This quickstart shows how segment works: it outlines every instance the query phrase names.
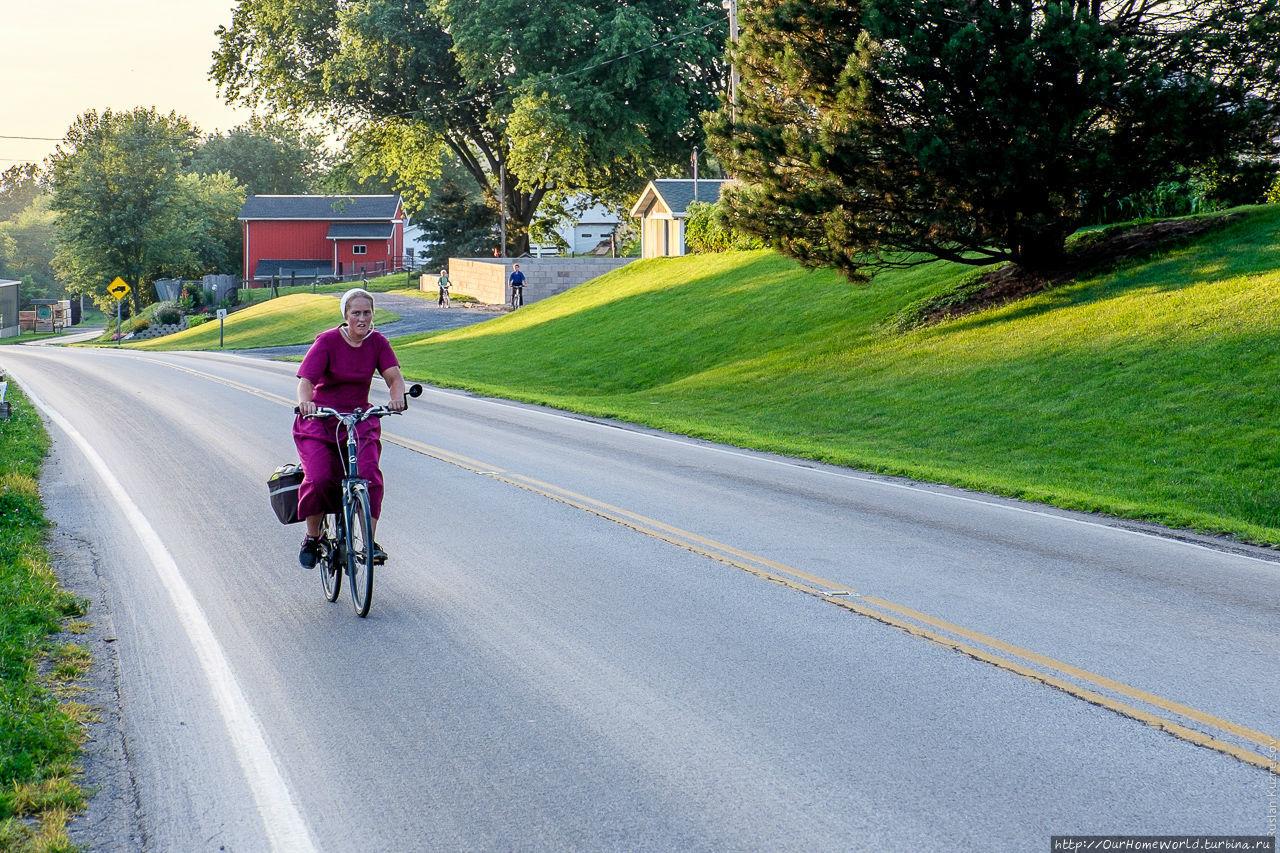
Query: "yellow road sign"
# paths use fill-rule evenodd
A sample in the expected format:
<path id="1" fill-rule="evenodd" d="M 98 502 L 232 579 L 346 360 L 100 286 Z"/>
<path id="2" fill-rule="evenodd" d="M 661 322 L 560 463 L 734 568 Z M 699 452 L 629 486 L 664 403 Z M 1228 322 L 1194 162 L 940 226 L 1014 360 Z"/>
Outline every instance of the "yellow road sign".
<path id="1" fill-rule="evenodd" d="M 107 291 L 118 300 L 121 300 L 130 293 L 130 287 L 122 278 L 116 277 L 112 283 L 108 286 Z"/>

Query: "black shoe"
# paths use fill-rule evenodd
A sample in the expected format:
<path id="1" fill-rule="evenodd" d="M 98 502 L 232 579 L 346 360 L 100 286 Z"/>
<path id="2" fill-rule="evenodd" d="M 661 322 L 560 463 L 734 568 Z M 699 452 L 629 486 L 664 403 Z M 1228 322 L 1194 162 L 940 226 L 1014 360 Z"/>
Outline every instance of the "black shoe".
<path id="1" fill-rule="evenodd" d="M 315 567 L 320 555 L 320 541 L 318 537 L 312 537 L 308 536 L 304 538 L 299 554 L 299 562 L 302 567 L 307 569 L 311 569 Z"/>
<path id="2" fill-rule="evenodd" d="M 373 546 L 373 560 L 375 565 L 379 565 L 384 564 L 387 558 L 387 555 L 380 545 L 375 542 Z"/>

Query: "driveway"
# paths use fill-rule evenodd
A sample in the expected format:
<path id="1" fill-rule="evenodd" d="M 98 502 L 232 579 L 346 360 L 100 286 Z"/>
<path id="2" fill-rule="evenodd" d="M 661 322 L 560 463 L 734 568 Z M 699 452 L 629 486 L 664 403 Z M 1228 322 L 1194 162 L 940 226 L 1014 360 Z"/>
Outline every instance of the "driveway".
<path id="1" fill-rule="evenodd" d="M 462 307 L 455 305 L 447 309 L 438 306 L 434 298 L 429 299 L 390 293 L 375 293 L 375 306 L 400 314 L 401 320 L 378 325 L 377 329 L 389 338 L 463 327 L 496 317 L 508 310 L 506 306 L 494 306 Z M 305 355 L 311 344 L 239 350 L 241 354 L 272 357 Z M 334 325 L 339 321 L 335 303 Z M 332 294 L 336 303 L 341 294 Z"/>

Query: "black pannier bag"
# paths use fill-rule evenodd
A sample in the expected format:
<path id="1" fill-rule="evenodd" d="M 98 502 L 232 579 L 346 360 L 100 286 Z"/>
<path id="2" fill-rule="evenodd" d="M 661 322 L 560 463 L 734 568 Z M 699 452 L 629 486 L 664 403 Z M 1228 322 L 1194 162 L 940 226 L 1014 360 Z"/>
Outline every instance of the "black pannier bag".
<path id="1" fill-rule="evenodd" d="M 281 524 L 292 524 L 301 521 L 298 515 L 298 492 L 305 473 L 299 463 L 291 463 L 277 467 L 268 480 L 269 497 L 272 508 Z"/>

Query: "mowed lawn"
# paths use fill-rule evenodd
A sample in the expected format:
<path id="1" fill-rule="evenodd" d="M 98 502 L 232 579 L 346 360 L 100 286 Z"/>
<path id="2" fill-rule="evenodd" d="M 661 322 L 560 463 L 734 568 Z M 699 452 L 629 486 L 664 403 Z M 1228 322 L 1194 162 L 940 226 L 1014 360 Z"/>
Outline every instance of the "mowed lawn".
<path id="1" fill-rule="evenodd" d="M 406 373 L 415 379 L 616 418 L 725 442 L 1056 504 L 1232 535 L 1254 542 L 1280 545 L 1280 207 L 1251 208 L 1243 220 L 1182 248 L 987 312 L 908 332 L 893 331 L 892 318 L 914 302 L 952 287 L 972 270 L 943 263 L 878 276 L 870 286 L 851 286 L 832 272 L 808 271 L 768 251 L 642 261 L 557 297 L 476 326 L 396 342 Z"/>
<path id="2" fill-rule="evenodd" d="M 221 331 L 221 347 L 227 349 L 310 344 L 318 333 L 340 324 L 339 301 L 331 296 L 306 293 L 294 293 L 229 314 Z M 220 329 L 219 320 L 215 319 L 192 328 L 158 338 L 127 342 L 122 346 L 147 350 L 216 350 L 220 348 Z M 375 313 L 375 323 L 388 323 L 399 319 L 399 315 L 379 308 Z"/>

